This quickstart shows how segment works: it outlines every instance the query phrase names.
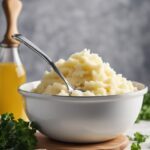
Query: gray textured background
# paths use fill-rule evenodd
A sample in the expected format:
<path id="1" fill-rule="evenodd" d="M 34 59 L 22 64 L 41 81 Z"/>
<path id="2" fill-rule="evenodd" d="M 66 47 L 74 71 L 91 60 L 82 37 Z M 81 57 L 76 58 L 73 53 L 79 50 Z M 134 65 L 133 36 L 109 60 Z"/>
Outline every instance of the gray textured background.
<path id="1" fill-rule="evenodd" d="M 118 72 L 124 74 L 128 79 L 140 81 L 150 86 L 150 15 L 150 0 L 23 0 L 23 10 L 19 20 L 19 31 L 22 33 L 33 41 L 50 55 L 53 60 L 56 60 L 60 58 L 67 58 L 70 54 L 83 49 L 84 48 L 89 48 L 98 53 L 102 56 L 104 60 L 109 62 L 114 69 Z M 47 67 L 44 61 L 35 54 L 31 52 L 25 47 L 21 45 L 21 54 L 23 62 L 27 69 L 28 77 L 28 81 L 40 79 L 44 71 Z M 5 29 L 5 20 L 0 6 L 0 39 L 2 39 Z"/>

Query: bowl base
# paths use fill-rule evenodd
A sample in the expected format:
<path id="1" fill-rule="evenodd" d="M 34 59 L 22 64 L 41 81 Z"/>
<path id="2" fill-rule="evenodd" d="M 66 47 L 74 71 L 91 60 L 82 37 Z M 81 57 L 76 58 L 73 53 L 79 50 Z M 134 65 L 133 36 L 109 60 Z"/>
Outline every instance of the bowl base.
<path id="1" fill-rule="evenodd" d="M 111 140 L 105 142 L 101 142 L 92 144 L 79 144 L 69 143 L 61 142 L 50 139 L 47 137 L 39 133 L 37 133 L 38 144 L 37 148 L 40 148 L 50 150 L 58 149 L 61 150 L 98 150 L 96 149 L 103 150 L 118 150 L 118 149 L 122 150 L 127 146 L 129 141 L 127 137 L 125 135 L 121 135 Z"/>

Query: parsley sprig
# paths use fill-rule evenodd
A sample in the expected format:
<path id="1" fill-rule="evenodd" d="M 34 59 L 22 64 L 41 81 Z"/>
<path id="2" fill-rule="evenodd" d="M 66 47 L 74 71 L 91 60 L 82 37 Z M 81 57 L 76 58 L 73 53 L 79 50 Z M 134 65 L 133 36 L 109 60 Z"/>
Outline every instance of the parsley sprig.
<path id="1" fill-rule="evenodd" d="M 143 103 L 141 111 L 136 122 L 139 122 L 141 120 L 145 120 L 150 121 L 150 91 L 146 94 L 145 94 Z"/>
<path id="2" fill-rule="evenodd" d="M 145 142 L 149 137 L 148 135 L 144 135 L 138 132 L 136 132 L 135 134 L 134 132 L 134 137 L 129 137 L 129 140 L 134 142 L 132 143 L 131 147 L 131 150 L 141 150 L 141 145 L 140 144 Z"/>
<path id="3" fill-rule="evenodd" d="M 143 102 L 142 108 L 138 117 L 136 121 L 137 124 L 140 120 L 145 120 L 150 121 L 150 90 L 149 92 L 145 94 Z M 144 143 L 149 136 L 141 134 L 142 133 L 137 132 L 133 134 L 135 135 L 134 136 L 133 138 L 129 137 L 130 140 L 134 142 L 132 143 L 131 147 L 131 150 L 141 150 L 141 143 Z"/>
<path id="4" fill-rule="evenodd" d="M 27 122 L 22 119 L 15 120 L 13 114 L 11 113 L 1 114 L 0 129 L 0 150 L 4 150 L 8 149 L 15 150 L 31 150 L 35 149 L 37 142 L 37 140 L 34 134 L 36 133 L 36 129 L 37 129 L 36 125 L 32 122 Z"/>

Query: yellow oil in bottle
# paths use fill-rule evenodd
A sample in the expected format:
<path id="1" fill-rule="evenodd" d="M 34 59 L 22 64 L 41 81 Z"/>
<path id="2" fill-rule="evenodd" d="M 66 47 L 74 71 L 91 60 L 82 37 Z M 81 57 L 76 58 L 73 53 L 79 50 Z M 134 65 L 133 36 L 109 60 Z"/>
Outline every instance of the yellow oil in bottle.
<path id="1" fill-rule="evenodd" d="M 16 119 L 21 118 L 27 120 L 27 118 L 25 114 L 24 107 L 23 97 L 18 93 L 18 88 L 21 84 L 25 82 L 26 78 L 25 72 L 23 67 L 22 65 L 18 65 L 14 63 L 0 63 L 0 114 L 7 113 L 5 112 L 10 112 L 14 114 L 15 118 Z"/>

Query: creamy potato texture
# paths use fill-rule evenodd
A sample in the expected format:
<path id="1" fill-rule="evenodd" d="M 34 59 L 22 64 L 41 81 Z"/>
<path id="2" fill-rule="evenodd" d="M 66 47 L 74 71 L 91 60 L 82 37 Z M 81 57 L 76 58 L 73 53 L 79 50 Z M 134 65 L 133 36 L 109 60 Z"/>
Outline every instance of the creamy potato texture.
<path id="1" fill-rule="evenodd" d="M 100 58 L 97 54 L 91 53 L 89 52 L 91 51 L 86 49 L 82 51 L 74 54 L 69 57 L 66 61 L 62 59 L 58 60 L 56 64 L 63 74 L 68 80 L 75 88 L 75 89 L 77 89 L 72 92 L 72 96 L 85 96 L 112 95 L 122 94 L 133 91 L 138 90 L 133 85 L 131 81 L 129 81 L 120 74 L 118 74 L 110 67 L 109 63 L 104 63 L 101 57 Z M 35 90 L 34 88 L 34 92 L 39 93 L 43 93 L 53 95 L 61 95 L 68 96 L 67 88 L 63 82 L 53 70 L 49 71 L 51 72 L 46 72 L 41 82 Z M 79 91 L 78 89 L 82 89 L 85 91 L 83 92 Z"/>

